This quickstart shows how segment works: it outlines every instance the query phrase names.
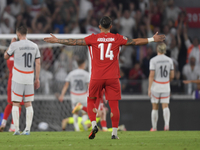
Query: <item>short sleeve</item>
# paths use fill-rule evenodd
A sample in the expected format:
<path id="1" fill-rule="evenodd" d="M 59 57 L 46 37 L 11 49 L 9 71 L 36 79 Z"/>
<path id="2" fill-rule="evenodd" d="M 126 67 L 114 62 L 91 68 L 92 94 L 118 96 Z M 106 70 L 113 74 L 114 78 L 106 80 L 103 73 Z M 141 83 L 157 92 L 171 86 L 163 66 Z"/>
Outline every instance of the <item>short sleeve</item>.
<path id="1" fill-rule="evenodd" d="M 41 57 L 40 52 L 38 46 L 36 48 L 36 54 L 35 59 L 37 59 Z"/>
<path id="2" fill-rule="evenodd" d="M 151 58 L 150 63 L 149 70 L 155 70 L 155 66 L 152 59 Z"/>
<path id="3" fill-rule="evenodd" d="M 92 34 L 84 38 L 87 46 L 88 44 L 90 46 L 94 40 L 94 34 Z"/>
<path id="4" fill-rule="evenodd" d="M 71 74 L 72 73 L 69 73 L 66 78 L 65 80 L 66 82 L 70 82 Z"/>
<path id="5" fill-rule="evenodd" d="M 116 34 L 118 38 L 118 41 L 119 45 L 125 45 L 127 43 L 128 39 L 128 38 L 119 34 Z"/>
<path id="6" fill-rule="evenodd" d="M 7 53 L 9 56 L 12 56 L 14 52 L 16 49 L 16 48 L 12 42 L 11 45 L 10 45 L 8 50 Z"/>

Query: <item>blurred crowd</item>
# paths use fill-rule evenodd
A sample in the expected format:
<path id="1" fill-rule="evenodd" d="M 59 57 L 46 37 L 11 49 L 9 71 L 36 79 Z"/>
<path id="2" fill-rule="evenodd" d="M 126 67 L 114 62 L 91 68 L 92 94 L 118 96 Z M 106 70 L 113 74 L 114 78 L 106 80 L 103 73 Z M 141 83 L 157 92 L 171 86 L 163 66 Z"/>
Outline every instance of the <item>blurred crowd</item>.
<path id="1" fill-rule="evenodd" d="M 199 66 L 200 58 L 200 47 L 198 37 L 190 39 L 187 34 L 188 25 L 187 24 L 187 14 L 185 10 L 174 5 L 174 0 L 6 0 L 0 0 L 0 17 L 1 21 L 0 26 L 0 34 L 5 34 L 14 33 L 16 27 L 24 23 L 28 28 L 29 33 L 47 33 L 72 34 L 77 34 L 84 33 L 89 34 L 94 33 L 96 34 L 101 32 L 98 27 L 98 23 L 101 17 L 106 15 L 111 17 L 113 21 L 113 27 L 111 30 L 112 33 L 119 33 L 130 38 L 145 38 L 152 37 L 156 32 L 166 35 L 167 55 L 173 59 L 175 70 L 175 78 L 171 85 L 172 91 L 174 93 L 184 92 L 190 94 L 196 89 L 196 85 L 192 84 L 183 87 L 181 80 L 185 79 L 192 80 L 197 80 L 200 76 L 200 70 Z M 144 46 L 127 46 L 122 48 L 119 59 L 120 63 L 121 82 L 122 88 L 122 93 L 147 93 L 147 89 L 149 70 L 149 60 L 156 55 L 156 43 L 152 43 Z M 67 73 L 72 69 L 65 69 L 68 65 L 65 60 L 64 55 L 59 55 L 54 58 L 54 50 L 50 48 L 45 48 L 43 53 L 42 51 L 44 69 L 48 75 L 44 80 L 55 78 L 60 79 L 67 75 Z M 63 70 L 55 71 L 55 70 L 59 65 L 63 65 Z M 63 47 L 56 52 L 67 53 L 61 49 L 67 49 Z M 61 72 L 58 74 L 53 74 L 56 72 Z M 52 64 L 54 67 L 54 73 L 52 67 Z M 63 80 L 58 82 L 64 82 Z"/>

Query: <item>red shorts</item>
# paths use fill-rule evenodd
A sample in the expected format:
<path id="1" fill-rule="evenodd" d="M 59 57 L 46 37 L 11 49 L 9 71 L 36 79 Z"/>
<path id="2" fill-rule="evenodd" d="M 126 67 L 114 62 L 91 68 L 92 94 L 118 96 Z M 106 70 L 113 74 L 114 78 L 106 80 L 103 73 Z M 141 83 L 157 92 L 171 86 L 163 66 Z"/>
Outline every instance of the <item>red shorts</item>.
<path id="1" fill-rule="evenodd" d="M 106 100 L 120 100 L 121 98 L 121 88 L 120 83 L 118 78 L 114 78 L 116 79 L 92 79 L 90 80 L 89 89 L 89 97 L 94 97 L 101 98 L 102 96 L 102 90 L 105 89 L 105 94 Z"/>

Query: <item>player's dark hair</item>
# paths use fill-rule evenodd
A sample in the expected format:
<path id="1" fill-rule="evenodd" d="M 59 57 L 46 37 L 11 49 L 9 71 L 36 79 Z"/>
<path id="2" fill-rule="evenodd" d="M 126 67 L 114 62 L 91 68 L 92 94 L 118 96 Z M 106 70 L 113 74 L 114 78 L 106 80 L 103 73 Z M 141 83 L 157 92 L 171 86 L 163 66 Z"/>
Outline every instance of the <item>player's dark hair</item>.
<path id="1" fill-rule="evenodd" d="M 16 31 L 20 33 L 22 35 L 26 35 L 27 33 L 27 27 L 23 25 L 18 27 L 17 27 Z"/>
<path id="2" fill-rule="evenodd" d="M 101 18 L 99 24 L 105 29 L 109 29 L 109 27 L 110 27 L 112 23 L 112 19 L 110 17 L 106 16 L 105 16 Z"/>
<path id="3" fill-rule="evenodd" d="M 85 59 L 79 59 L 81 60 L 77 60 L 77 62 L 78 66 L 82 65 L 85 61 Z"/>

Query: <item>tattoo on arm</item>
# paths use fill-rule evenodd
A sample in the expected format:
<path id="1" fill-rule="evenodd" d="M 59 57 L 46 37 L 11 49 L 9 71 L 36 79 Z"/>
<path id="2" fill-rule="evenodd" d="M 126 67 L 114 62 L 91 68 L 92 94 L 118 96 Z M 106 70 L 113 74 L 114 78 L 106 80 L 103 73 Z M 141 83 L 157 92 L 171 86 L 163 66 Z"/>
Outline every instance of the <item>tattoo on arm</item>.
<path id="1" fill-rule="evenodd" d="M 68 45 L 75 45 L 86 46 L 86 44 L 85 39 L 58 39 L 58 43 Z"/>
<path id="2" fill-rule="evenodd" d="M 127 45 L 135 45 L 135 43 L 133 39 L 128 38 L 128 40 L 126 44 Z"/>

